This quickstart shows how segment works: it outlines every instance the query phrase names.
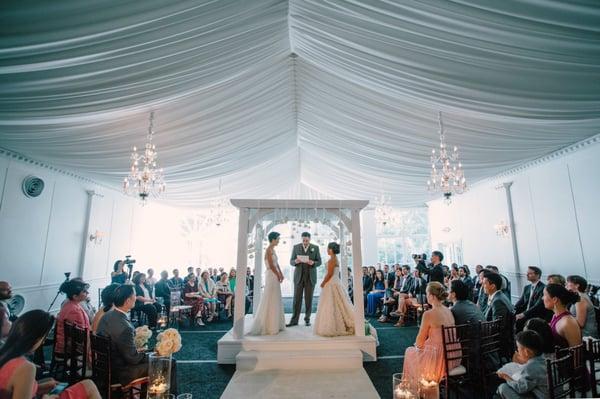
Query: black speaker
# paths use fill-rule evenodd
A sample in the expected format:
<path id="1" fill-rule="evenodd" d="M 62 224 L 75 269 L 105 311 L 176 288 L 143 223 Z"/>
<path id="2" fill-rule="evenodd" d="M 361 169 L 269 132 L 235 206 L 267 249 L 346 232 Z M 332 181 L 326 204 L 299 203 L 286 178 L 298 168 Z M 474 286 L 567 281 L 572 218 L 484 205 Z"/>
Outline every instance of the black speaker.
<path id="1" fill-rule="evenodd" d="M 34 198 L 39 196 L 43 192 L 44 186 L 44 182 L 41 178 L 34 176 L 27 176 L 22 183 L 22 188 L 23 192 L 27 197 Z"/>

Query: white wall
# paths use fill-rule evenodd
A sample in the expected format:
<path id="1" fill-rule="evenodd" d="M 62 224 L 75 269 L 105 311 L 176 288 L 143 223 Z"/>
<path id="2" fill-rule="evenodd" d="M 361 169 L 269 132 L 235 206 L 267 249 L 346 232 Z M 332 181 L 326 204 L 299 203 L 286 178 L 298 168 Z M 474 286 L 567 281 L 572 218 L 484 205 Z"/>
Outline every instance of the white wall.
<path id="1" fill-rule="evenodd" d="M 114 259 L 123 256 L 130 248 L 131 226 L 134 202 L 115 191 L 100 187 L 83 179 L 70 176 L 25 160 L 0 153 L 0 280 L 10 281 L 14 292 L 26 297 L 26 309 L 47 308 L 64 278 L 64 272 L 72 272 L 72 277 L 81 276 L 91 284 L 91 293 L 94 303 L 97 303 L 97 288 L 106 285 Z M 29 198 L 24 195 L 21 189 L 22 180 L 30 174 L 44 179 L 45 189 L 39 197 Z M 100 194 L 93 197 L 90 213 L 89 231 L 86 231 L 88 196 L 85 190 L 93 190 Z M 100 244 L 91 243 L 87 238 L 95 230 L 103 231 L 107 235 Z M 61 296 L 54 307 L 56 310 L 65 296 Z"/>
<path id="2" fill-rule="evenodd" d="M 429 203 L 429 217 L 433 248 L 452 242 L 462 244 L 464 260 L 467 265 L 484 264 L 496 264 L 521 287 L 528 264 L 540 266 L 545 274 L 560 273 L 564 275 L 579 274 L 596 284 L 600 282 L 600 270 L 595 263 L 600 257 L 600 143 L 596 142 L 587 146 L 524 169 L 519 172 L 479 183 L 464 194 L 456 197 L 449 206 L 438 200 Z M 509 222 L 505 189 L 497 189 L 498 184 L 512 181 L 512 199 L 520 269 L 515 267 L 510 237 L 504 238 L 497 236 L 493 226 L 501 220 Z M 513 288 L 513 295 L 519 295 L 518 291 Z"/>

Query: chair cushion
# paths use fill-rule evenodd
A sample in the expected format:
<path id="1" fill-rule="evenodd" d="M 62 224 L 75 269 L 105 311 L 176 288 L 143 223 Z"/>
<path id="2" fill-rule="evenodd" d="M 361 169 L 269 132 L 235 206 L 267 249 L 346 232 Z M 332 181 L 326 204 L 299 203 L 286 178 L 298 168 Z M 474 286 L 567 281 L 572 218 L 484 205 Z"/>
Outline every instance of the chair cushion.
<path id="1" fill-rule="evenodd" d="M 450 370 L 448 374 L 450 375 L 448 376 L 458 376 L 466 374 L 466 368 L 463 366 L 461 365 L 457 367 Z"/>

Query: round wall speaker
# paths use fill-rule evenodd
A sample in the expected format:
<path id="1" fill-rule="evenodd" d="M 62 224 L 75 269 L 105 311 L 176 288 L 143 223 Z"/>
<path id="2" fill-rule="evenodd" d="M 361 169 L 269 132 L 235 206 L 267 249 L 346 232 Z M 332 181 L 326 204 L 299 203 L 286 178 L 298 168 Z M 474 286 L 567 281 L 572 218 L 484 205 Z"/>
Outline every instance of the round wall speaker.
<path id="1" fill-rule="evenodd" d="M 22 185 L 22 189 L 25 195 L 32 198 L 37 197 L 41 194 L 44 188 L 44 182 L 41 178 L 34 176 L 27 176 L 23 181 Z"/>

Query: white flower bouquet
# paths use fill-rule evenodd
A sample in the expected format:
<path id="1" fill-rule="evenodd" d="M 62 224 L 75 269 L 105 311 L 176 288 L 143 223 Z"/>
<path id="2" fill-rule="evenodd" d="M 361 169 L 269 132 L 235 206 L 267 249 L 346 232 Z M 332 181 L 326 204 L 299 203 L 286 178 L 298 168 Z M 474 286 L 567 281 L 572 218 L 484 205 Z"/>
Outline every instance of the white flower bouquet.
<path id="1" fill-rule="evenodd" d="M 148 349 L 147 344 L 153 333 L 148 327 L 149 326 L 143 325 L 145 326 L 137 327 L 135 330 L 134 343 L 138 351 L 143 351 Z"/>
<path id="2" fill-rule="evenodd" d="M 181 337 L 178 331 L 174 328 L 170 328 L 158 334 L 155 350 L 160 356 L 169 356 L 179 351 L 182 346 L 181 341 Z"/>

